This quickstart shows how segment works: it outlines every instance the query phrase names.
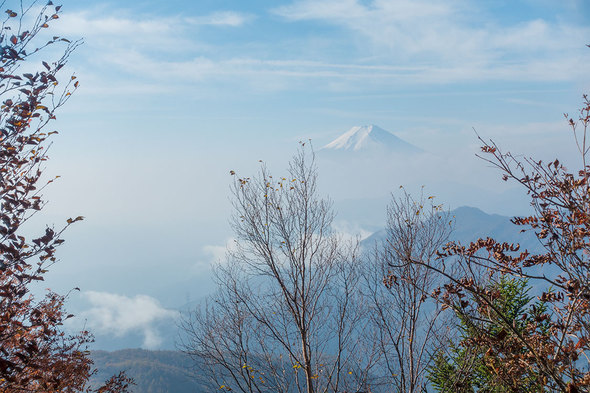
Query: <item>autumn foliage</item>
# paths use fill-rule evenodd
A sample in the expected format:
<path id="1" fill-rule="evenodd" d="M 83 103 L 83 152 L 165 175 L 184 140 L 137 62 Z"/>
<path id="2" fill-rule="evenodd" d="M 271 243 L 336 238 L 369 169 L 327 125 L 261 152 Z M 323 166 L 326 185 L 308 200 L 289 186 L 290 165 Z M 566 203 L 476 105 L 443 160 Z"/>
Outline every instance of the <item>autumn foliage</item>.
<path id="1" fill-rule="evenodd" d="M 52 179 L 44 180 L 43 173 L 50 137 L 57 132 L 46 129 L 55 117 L 56 110 L 65 104 L 79 85 L 74 76 L 68 78 L 65 84 L 58 82 L 58 76 L 72 52 L 80 44 L 60 37 L 43 38 L 43 33 L 52 21 L 59 18 L 60 6 L 55 6 L 50 2 L 34 15 L 38 8 L 36 4 L 26 6 L 21 2 L 17 9 L 7 9 L 0 34 L 0 236 L 0 392 L 70 392 L 89 391 L 89 378 L 92 373 L 92 363 L 85 345 L 92 340 L 90 333 L 85 331 L 75 335 L 68 335 L 62 328 L 63 322 L 72 316 L 65 313 L 64 306 L 65 296 L 50 292 L 39 300 L 31 295 L 31 284 L 41 280 L 49 267 L 56 261 L 56 248 L 63 243 L 62 234 L 67 227 L 83 217 L 71 218 L 60 228 L 46 227 L 36 238 L 28 239 L 23 235 L 23 225 L 44 206 L 42 191 Z M 130 381 L 123 375 L 118 375 L 101 388 L 99 392 L 116 392 L 125 391 Z M 51 63 L 38 58 L 40 51 L 50 45 L 63 45 L 63 55 Z M 37 71 L 20 73 L 23 68 L 29 69 L 38 63 Z M 26 27 L 23 22 L 31 18 L 34 22 Z"/>
<path id="2" fill-rule="evenodd" d="M 577 117 L 565 116 L 575 138 L 582 168 L 571 172 L 558 160 L 547 163 L 530 159 L 523 159 L 502 151 L 492 142 L 483 142 L 483 158 L 501 171 L 504 180 L 514 180 L 521 184 L 532 199 L 533 215 L 513 218 L 513 223 L 535 233 L 543 252 L 537 253 L 521 250 L 518 244 L 504 243 L 490 238 L 478 240 L 466 246 L 455 243 L 448 244 L 440 254 L 442 262 L 435 270 L 447 278 L 448 283 L 433 293 L 439 300 L 457 313 L 468 331 L 459 345 L 465 348 L 485 348 L 479 363 L 497 389 L 488 391 L 589 392 L 590 388 L 589 352 L 590 347 L 590 167 L 587 162 L 588 152 L 587 132 L 590 121 L 590 100 L 585 95 L 583 106 Z M 526 284 L 520 292 L 529 292 L 529 286 L 536 289 L 535 296 L 527 299 L 520 307 L 518 313 L 510 313 L 506 307 L 505 287 L 499 284 L 508 280 L 520 280 Z M 440 391 L 460 391 L 459 375 L 455 373 L 456 381 Z M 445 268 L 455 263 L 458 268 L 452 275 Z"/>

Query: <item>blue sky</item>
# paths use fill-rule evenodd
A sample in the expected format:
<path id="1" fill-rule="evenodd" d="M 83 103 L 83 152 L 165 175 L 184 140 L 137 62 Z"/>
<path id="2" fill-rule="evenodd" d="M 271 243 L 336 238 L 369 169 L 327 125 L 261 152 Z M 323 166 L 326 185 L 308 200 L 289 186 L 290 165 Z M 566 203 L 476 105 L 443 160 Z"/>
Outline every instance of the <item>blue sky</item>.
<path id="1" fill-rule="evenodd" d="M 144 336 L 144 347 L 159 347 L 155 323 L 171 317 L 170 311 L 211 291 L 209 269 L 231 239 L 228 195 L 229 169 L 252 174 L 261 158 L 281 168 L 297 146 L 297 141 L 311 138 L 319 148 L 355 125 L 375 124 L 440 157 L 441 166 L 426 162 L 416 175 L 451 207 L 467 204 L 504 214 L 516 214 L 521 205 L 508 203 L 511 188 L 498 182 L 496 173 L 474 158 L 478 145 L 473 129 L 510 150 L 538 156 L 568 158 L 575 147 L 561 115 L 579 108 L 582 94 L 589 91 L 590 4 L 585 1 L 340 0 L 138 1 L 112 2 L 64 0 L 62 16 L 50 27 L 50 33 L 84 40 L 63 73 L 76 73 L 82 85 L 58 117 L 56 138 L 48 171 L 63 177 L 45 194 L 50 201 L 41 222 L 60 222 L 65 217 L 83 215 L 88 219 L 68 232 L 60 264 L 55 266 L 47 284 L 62 291 L 78 285 L 83 291 L 72 307 L 103 335 L 112 334 L 118 320 L 119 333 Z M 354 197 L 380 197 L 407 180 L 399 166 L 374 181 L 380 185 Z M 471 194 L 436 188 L 445 181 L 482 192 Z M 125 320 L 131 307 L 147 310 L 145 319 Z M 345 189 L 337 189 L 335 199 L 353 198 Z M 345 227 L 363 229 L 350 222 Z"/>
<path id="2" fill-rule="evenodd" d="M 129 131 L 142 129 L 142 134 L 171 132 L 215 139 L 221 133 L 231 138 L 248 139 L 259 136 L 269 141 L 314 137 L 323 143 L 352 124 L 375 122 L 415 142 L 440 144 L 410 128 L 416 125 L 437 128 L 437 123 L 454 121 L 471 126 L 485 122 L 519 122 L 539 116 L 539 107 L 558 105 L 554 112 L 559 114 L 576 104 L 587 80 L 584 64 L 589 55 L 583 46 L 588 35 L 589 6 L 583 1 L 559 4 L 545 2 L 371 1 L 338 0 L 334 1 L 256 2 L 126 2 L 125 8 L 113 3 L 65 4 L 65 14 L 55 30 L 68 36 L 84 37 L 86 42 L 70 63 L 85 85 L 76 104 L 68 108 L 78 114 L 103 110 Z"/>

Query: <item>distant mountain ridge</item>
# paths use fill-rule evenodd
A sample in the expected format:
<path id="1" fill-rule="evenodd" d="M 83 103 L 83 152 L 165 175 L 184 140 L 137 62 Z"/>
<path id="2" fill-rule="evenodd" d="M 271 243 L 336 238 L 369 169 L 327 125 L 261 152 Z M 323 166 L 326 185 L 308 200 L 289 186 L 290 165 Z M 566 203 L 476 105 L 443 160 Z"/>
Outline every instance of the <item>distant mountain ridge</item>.
<path id="1" fill-rule="evenodd" d="M 410 153 L 414 153 L 421 152 L 421 149 L 405 141 L 391 133 L 375 125 L 368 125 L 364 126 L 355 126 L 331 142 L 324 146 L 321 150 L 330 151 L 367 152 L 378 150 L 385 152 Z"/>
<path id="2" fill-rule="evenodd" d="M 532 231 L 521 232 L 521 230 L 528 228 L 515 225 L 510 221 L 510 217 L 494 214 L 488 214 L 477 208 L 466 206 L 462 206 L 450 212 L 450 216 L 454 221 L 454 229 L 450 237 L 449 241 L 457 241 L 464 244 L 483 238 L 491 237 L 498 241 L 512 243 L 519 243 L 522 250 L 527 249 L 534 252 L 540 251 L 541 247 L 535 235 Z M 386 229 L 381 229 L 362 241 L 362 247 L 371 247 L 374 243 L 383 241 L 386 237 Z"/>

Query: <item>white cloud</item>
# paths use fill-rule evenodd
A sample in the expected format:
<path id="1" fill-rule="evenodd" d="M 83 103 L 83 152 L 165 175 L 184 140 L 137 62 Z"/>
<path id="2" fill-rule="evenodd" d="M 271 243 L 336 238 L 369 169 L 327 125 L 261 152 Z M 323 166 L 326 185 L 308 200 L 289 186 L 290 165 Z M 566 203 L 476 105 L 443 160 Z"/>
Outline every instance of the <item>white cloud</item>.
<path id="1" fill-rule="evenodd" d="M 72 13 L 68 12 L 63 14 L 61 23 L 55 27 L 66 33 L 79 35 L 124 36 L 136 34 L 155 36 L 170 33 L 173 28 L 173 24 L 180 21 L 175 18 L 169 18 L 140 20 L 134 19 L 110 16 L 98 17 L 94 17 L 88 12 L 78 12 Z"/>
<path id="2" fill-rule="evenodd" d="M 345 240 L 353 242 L 357 240 L 361 241 L 369 237 L 373 232 L 372 232 L 361 227 L 361 225 L 349 221 L 341 220 L 337 220 L 332 223 L 332 229 Z"/>
<path id="3" fill-rule="evenodd" d="M 462 1 L 422 0 L 374 0 L 368 3 L 357 0 L 299 0 L 290 5 L 277 8 L 273 12 L 290 21 L 314 20 L 343 27 L 358 37 L 359 46 L 369 47 L 373 56 L 382 61 L 414 65 L 414 75 L 418 81 L 443 81 L 513 79 L 538 80 L 570 80 L 582 75 L 580 66 L 584 40 L 590 33 L 589 27 L 535 20 L 523 21 L 506 27 L 489 19 L 477 22 L 479 9 Z"/>
<path id="4" fill-rule="evenodd" d="M 246 91 L 263 92 L 305 88 L 343 91 L 390 88 L 403 85 L 442 84 L 470 81 L 533 81 L 552 82 L 588 80 L 585 72 L 588 54 L 583 45 L 590 32 L 588 27 L 536 19 L 505 25 L 498 21 L 483 19 L 477 5 L 459 0 L 298 0 L 289 5 L 273 9 L 273 13 L 284 18 L 284 23 L 309 20 L 340 26 L 352 34 L 352 38 L 338 33 L 316 36 L 309 34 L 293 38 L 284 38 L 280 32 L 276 40 L 260 34 L 244 45 L 233 47 L 238 41 L 201 40 L 199 31 L 223 26 L 236 27 L 247 25 L 256 16 L 228 10 L 193 16 L 141 16 L 120 10 L 66 12 L 52 28 L 59 34 L 68 37 L 85 37 L 86 44 L 80 51 L 87 54 L 87 73 L 94 72 L 97 80 L 108 72 L 113 82 L 104 89 L 105 83 L 86 83 L 84 87 L 94 92 L 105 90 L 107 94 L 125 84 L 125 91 L 143 94 L 146 90 L 176 93 L 186 90 L 189 82 L 196 94 L 218 92 L 217 85 L 240 87 Z M 350 53 L 348 57 L 324 55 L 318 56 L 316 42 L 330 42 L 331 47 L 340 47 Z M 284 52 L 286 42 L 293 46 L 293 51 Z M 85 80 L 93 81 L 93 76 L 85 76 Z M 202 87 L 212 87 L 206 92 Z"/>
<path id="5" fill-rule="evenodd" d="M 209 265 L 212 263 L 219 263 L 224 261 L 228 252 L 236 249 L 236 240 L 233 238 L 229 238 L 224 245 L 206 245 L 202 247 L 202 251 L 205 256 L 207 256 Z"/>
<path id="6" fill-rule="evenodd" d="M 237 86 L 255 91 L 271 92 L 290 89 L 301 85 L 301 80 L 314 80 L 312 85 L 306 84 L 306 89 L 327 89 L 331 91 L 342 91 L 391 88 L 407 85 L 446 84 L 467 81 L 487 82 L 492 81 L 570 81 L 580 77 L 586 63 L 580 58 L 557 57 L 552 59 L 540 59 L 532 60 L 527 63 L 512 63 L 494 64 L 482 62 L 467 62 L 463 64 L 416 64 L 412 66 L 365 65 L 298 60 L 264 60 L 245 57 L 228 59 L 213 59 L 203 56 L 183 61 L 178 61 L 151 57 L 139 51 L 121 50 L 104 60 L 134 77 L 142 77 L 145 81 L 134 88 L 126 88 L 126 92 L 140 92 L 151 91 L 166 92 L 178 90 L 186 91 L 186 83 L 208 86 L 217 83 L 231 83 Z M 99 84 L 90 87 L 93 91 L 104 90 L 104 86 Z M 112 92 L 110 86 L 106 93 Z"/>
<path id="7" fill-rule="evenodd" d="M 105 15 L 92 11 L 81 11 L 79 12 L 64 12 L 58 23 L 54 23 L 52 29 L 56 34 L 73 39 L 84 38 L 88 45 L 94 46 L 98 45 L 106 47 L 132 47 L 138 45 L 150 45 L 164 48 L 167 42 L 170 47 L 170 39 L 179 37 L 179 30 L 184 26 L 178 18 L 169 17 L 165 18 L 137 19 L 118 16 Z"/>
<path id="8" fill-rule="evenodd" d="M 227 247 L 225 246 L 213 245 L 208 245 L 203 247 L 203 253 L 210 257 L 213 262 L 218 262 L 222 261 L 225 257 L 227 251 Z"/>
<path id="9" fill-rule="evenodd" d="M 163 51 L 168 52 L 189 51 L 197 46 L 194 37 L 194 29 L 203 26 L 215 26 L 240 27 L 252 19 L 253 15 L 229 11 L 216 12 L 206 15 L 188 17 L 176 16 L 141 17 L 127 14 L 121 10 L 110 15 L 104 10 L 98 11 L 94 9 L 75 12 L 64 12 L 60 18 L 59 23 L 54 23 L 52 30 L 65 37 L 74 38 L 83 37 L 88 45 L 104 47 L 102 49 L 131 49 L 139 47 L 149 51 Z M 100 56 L 109 56 L 108 51 Z"/>
<path id="10" fill-rule="evenodd" d="M 89 291 L 82 294 L 90 303 L 92 308 L 80 314 L 81 318 L 86 318 L 91 329 L 97 333 L 106 334 L 113 334 L 117 337 L 121 337 L 130 333 L 139 333 L 144 336 L 143 347 L 152 349 L 157 347 L 161 344 L 162 340 L 154 324 L 159 321 L 174 320 L 178 315 L 177 311 L 163 308 L 156 299 L 146 295 L 138 295 L 130 297 L 104 292 Z"/>
<path id="11" fill-rule="evenodd" d="M 204 16 L 192 18 L 186 20 L 197 25 L 227 26 L 232 27 L 238 27 L 243 25 L 253 18 L 253 15 L 229 11 L 225 11 L 221 12 L 217 12 Z"/>

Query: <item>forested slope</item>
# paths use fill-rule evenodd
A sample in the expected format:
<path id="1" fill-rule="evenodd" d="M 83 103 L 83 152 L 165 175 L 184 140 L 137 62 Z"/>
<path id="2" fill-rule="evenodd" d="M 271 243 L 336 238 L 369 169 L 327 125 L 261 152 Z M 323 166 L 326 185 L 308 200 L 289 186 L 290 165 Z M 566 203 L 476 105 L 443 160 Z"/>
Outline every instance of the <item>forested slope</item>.
<path id="1" fill-rule="evenodd" d="M 97 383 L 122 370 L 135 380 L 136 386 L 131 390 L 135 393 L 202 393 L 206 392 L 198 372 L 193 372 L 191 360 L 183 353 L 178 351 L 151 351 L 139 349 L 126 349 L 112 352 L 102 351 L 93 351 L 92 357 L 98 370 L 97 374 L 93 377 L 93 381 Z"/>

